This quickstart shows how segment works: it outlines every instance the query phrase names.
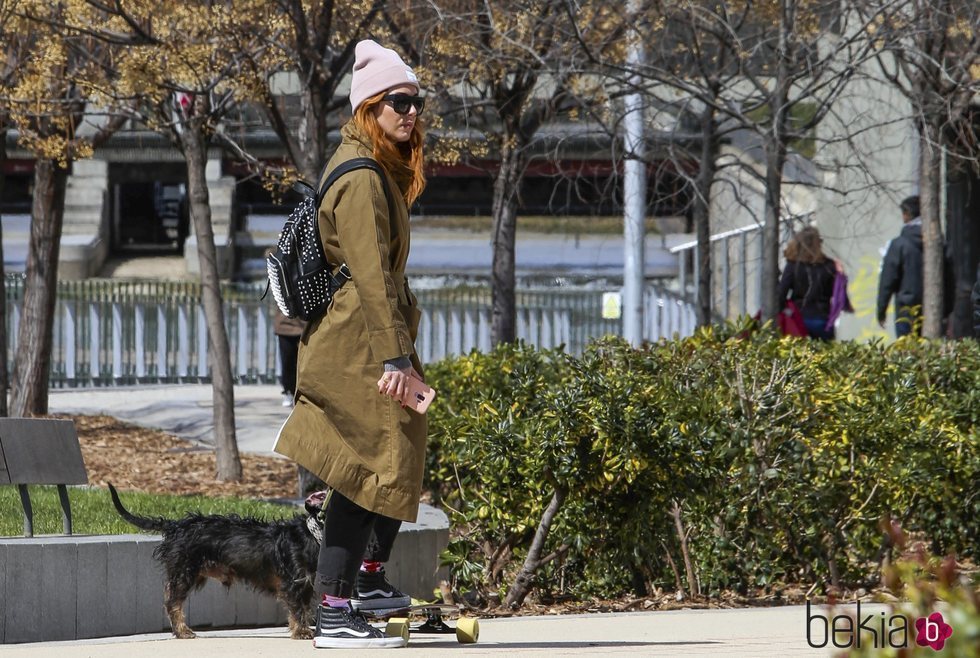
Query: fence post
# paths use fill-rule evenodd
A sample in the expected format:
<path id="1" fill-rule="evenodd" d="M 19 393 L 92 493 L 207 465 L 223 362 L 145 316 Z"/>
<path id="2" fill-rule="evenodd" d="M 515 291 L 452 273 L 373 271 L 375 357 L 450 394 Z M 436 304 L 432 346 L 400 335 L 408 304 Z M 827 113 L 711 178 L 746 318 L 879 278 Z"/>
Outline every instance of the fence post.
<path id="1" fill-rule="evenodd" d="M 137 302 L 134 306 L 134 357 L 135 359 L 134 370 L 137 381 L 143 380 L 146 376 L 147 371 L 146 367 L 145 340 L 145 327 L 144 306 Z"/>
<path id="2" fill-rule="evenodd" d="M 169 376 L 167 341 L 168 337 L 166 311 L 164 304 L 160 304 L 157 308 L 157 375 L 158 381 L 163 381 Z"/>
<path id="3" fill-rule="evenodd" d="M 76 325 L 75 302 L 66 302 L 61 305 L 64 310 L 65 343 L 64 347 L 65 371 L 66 380 L 70 383 L 74 383 L 76 378 L 76 361 L 77 357 L 76 342 Z"/>
<path id="4" fill-rule="evenodd" d="M 121 305 L 117 300 L 111 303 L 112 323 L 112 378 L 117 381 L 122 378 L 122 353 L 123 327 Z"/>
<path id="5" fill-rule="evenodd" d="M 177 308 L 177 371 L 176 375 L 181 378 L 186 378 L 189 374 L 189 329 L 186 305 L 180 303 Z"/>
<path id="6" fill-rule="evenodd" d="M 208 350 L 209 338 L 206 316 L 202 305 L 196 305 L 197 331 L 197 375 L 199 380 L 209 377 L 207 354 Z"/>
<path id="7" fill-rule="evenodd" d="M 101 378 L 101 364 L 100 351 L 101 325 L 98 301 L 92 299 L 89 303 L 89 366 L 90 380 L 94 383 Z"/>

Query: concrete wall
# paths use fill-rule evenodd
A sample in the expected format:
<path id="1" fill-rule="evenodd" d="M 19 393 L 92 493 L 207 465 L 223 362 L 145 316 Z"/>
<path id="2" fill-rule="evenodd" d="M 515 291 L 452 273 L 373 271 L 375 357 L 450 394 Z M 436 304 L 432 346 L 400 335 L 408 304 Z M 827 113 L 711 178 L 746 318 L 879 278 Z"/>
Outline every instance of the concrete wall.
<path id="1" fill-rule="evenodd" d="M 892 316 L 890 312 L 885 331 L 878 326 L 875 316 L 876 295 L 881 260 L 890 240 L 899 234 L 902 222 L 898 205 L 904 197 L 917 193 L 918 158 L 915 127 L 908 118 L 910 111 L 908 101 L 886 82 L 876 79 L 878 63 L 872 62 L 865 66 L 867 76 L 857 76 L 848 86 L 836 107 L 819 128 L 822 145 L 816 157 L 817 164 L 824 172 L 824 184 L 816 217 L 816 224 L 824 239 L 824 247 L 828 254 L 843 261 L 849 277 L 849 294 L 855 309 L 855 314 L 842 314 L 838 331 L 838 338 L 866 340 L 876 337 L 893 337 Z"/>
<path id="2" fill-rule="evenodd" d="M 155 535 L 122 535 L 114 536 L 58 536 L 27 538 L 0 538 L 0 644 L 78 639 L 170 631 L 163 605 L 163 571 L 152 555 L 161 538 Z M 448 522 L 444 513 L 423 505 L 418 524 L 404 524 L 386 569 L 393 584 L 416 597 L 431 598 L 433 590 L 446 575 L 438 566 L 438 556 L 448 543 Z M 239 584 L 227 589 L 210 579 L 203 589 L 190 595 L 186 605 L 187 619 L 191 628 L 285 625 L 287 612 L 275 599 Z"/>
<path id="3" fill-rule="evenodd" d="M 109 250 L 108 193 L 108 163 L 102 160 L 86 159 L 72 163 L 72 173 L 68 178 L 65 195 L 65 219 L 59 259 L 59 279 L 83 279 L 97 275 L 106 259 Z"/>

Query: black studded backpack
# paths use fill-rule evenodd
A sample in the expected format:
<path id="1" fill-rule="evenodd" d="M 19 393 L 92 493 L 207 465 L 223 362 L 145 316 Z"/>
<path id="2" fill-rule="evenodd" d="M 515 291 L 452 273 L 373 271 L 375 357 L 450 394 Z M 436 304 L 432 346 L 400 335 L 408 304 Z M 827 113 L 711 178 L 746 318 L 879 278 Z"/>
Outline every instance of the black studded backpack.
<path id="1" fill-rule="evenodd" d="M 377 162 L 370 158 L 356 158 L 341 163 L 331 172 L 318 191 L 302 180 L 293 187 L 306 197 L 294 209 L 285 221 L 275 249 L 266 257 L 269 285 L 278 307 L 285 316 L 310 321 L 316 319 L 326 311 L 336 291 L 352 278 L 346 263 L 337 266 L 329 263 L 323 250 L 317 221 L 319 205 L 328 189 L 337 179 L 353 170 L 365 168 L 374 170 L 381 176 L 383 188 L 390 207 L 390 196 L 383 171 Z"/>

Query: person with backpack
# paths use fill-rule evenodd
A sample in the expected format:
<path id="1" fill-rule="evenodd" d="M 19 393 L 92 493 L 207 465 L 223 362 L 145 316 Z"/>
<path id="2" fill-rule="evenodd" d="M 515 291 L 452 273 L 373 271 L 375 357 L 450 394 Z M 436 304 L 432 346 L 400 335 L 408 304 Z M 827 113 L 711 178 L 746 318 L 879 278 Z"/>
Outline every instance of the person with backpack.
<path id="1" fill-rule="evenodd" d="M 326 260 L 350 279 L 334 290 L 327 311 L 310 320 L 300 346 L 295 407 L 278 435 L 275 450 L 301 464 L 323 480 L 331 488 L 323 509 L 323 536 L 314 586 L 321 600 L 313 642 L 316 648 L 403 647 L 403 638 L 389 638 L 365 621 L 358 611 L 408 607 L 411 599 L 388 582 L 384 569 L 402 522 L 417 520 L 427 436 L 426 417 L 406 407 L 410 378 L 422 379 L 422 367 L 414 345 L 421 315 L 404 273 L 409 252 L 409 209 L 424 189 L 422 113 L 424 103 L 415 74 L 396 52 L 367 39 L 356 45 L 350 95 L 353 118 L 341 129 L 342 141 L 321 176 L 321 187 L 332 171 L 355 159 L 372 158 L 382 169 L 356 168 L 331 181 L 318 205 L 317 225 Z"/>
<path id="2" fill-rule="evenodd" d="M 790 239 L 784 252 L 786 265 L 779 282 L 778 297 L 783 304 L 791 300 L 802 315 L 806 333 L 811 338 L 829 341 L 835 338 L 834 324 L 841 311 L 852 312 L 846 291 L 846 280 L 841 263 L 827 257 L 822 250 L 822 239 L 816 228 L 806 226 Z M 837 277 L 843 277 L 844 284 L 840 285 Z"/>

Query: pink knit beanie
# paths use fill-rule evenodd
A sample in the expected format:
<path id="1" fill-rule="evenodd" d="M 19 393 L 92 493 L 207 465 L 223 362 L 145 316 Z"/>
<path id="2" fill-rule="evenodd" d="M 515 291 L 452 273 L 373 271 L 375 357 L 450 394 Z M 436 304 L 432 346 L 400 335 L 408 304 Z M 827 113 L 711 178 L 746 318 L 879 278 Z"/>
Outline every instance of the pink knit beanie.
<path id="1" fill-rule="evenodd" d="M 386 48 L 371 40 L 362 40 L 355 46 L 355 60 L 351 83 L 350 99 L 353 113 L 363 101 L 385 90 L 402 85 L 413 85 L 417 94 L 420 89 L 416 75 L 394 50 Z"/>

